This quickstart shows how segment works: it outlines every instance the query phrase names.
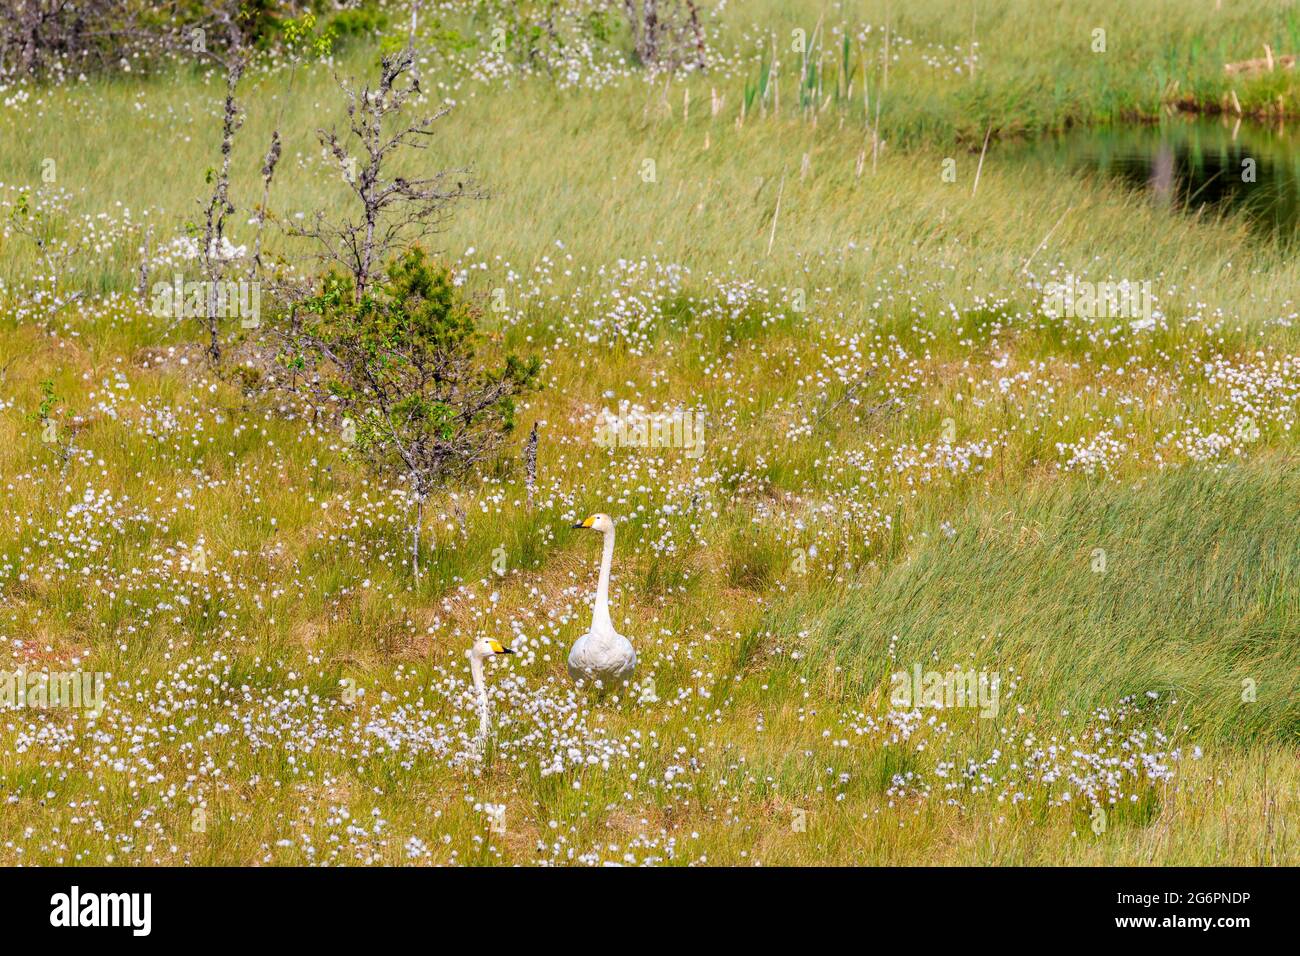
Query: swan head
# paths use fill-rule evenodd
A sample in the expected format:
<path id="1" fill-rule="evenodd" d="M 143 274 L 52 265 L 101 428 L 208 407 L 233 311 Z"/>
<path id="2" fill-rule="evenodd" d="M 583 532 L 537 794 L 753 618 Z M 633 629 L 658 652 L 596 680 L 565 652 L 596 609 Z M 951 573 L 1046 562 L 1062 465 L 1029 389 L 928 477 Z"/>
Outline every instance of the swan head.
<path id="1" fill-rule="evenodd" d="M 482 638 L 475 641 L 468 653 L 471 658 L 481 660 L 497 655 L 514 653 L 514 651 L 493 639 Z"/>
<path id="2" fill-rule="evenodd" d="M 609 515 L 602 513 L 596 513 L 591 515 L 582 521 L 574 524 L 573 528 L 584 528 L 606 533 L 614 531 L 614 521 Z"/>

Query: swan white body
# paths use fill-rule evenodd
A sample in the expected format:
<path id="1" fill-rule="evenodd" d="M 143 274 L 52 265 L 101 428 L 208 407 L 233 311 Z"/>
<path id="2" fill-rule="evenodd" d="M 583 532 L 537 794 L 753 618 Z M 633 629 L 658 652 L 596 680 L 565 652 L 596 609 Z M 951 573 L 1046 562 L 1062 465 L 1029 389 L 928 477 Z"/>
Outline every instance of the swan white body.
<path id="1" fill-rule="evenodd" d="M 606 690 L 619 686 L 631 678 L 636 666 L 636 654 L 630 641 L 615 631 L 609 612 L 608 594 L 615 536 L 613 519 L 604 514 L 597 514 L 574 526 L 601 531 L 604 537 L 602 559 L 591 628 L 573 644 L 567 660 L 569 674 L 575 682 L 582 681 Z"/>

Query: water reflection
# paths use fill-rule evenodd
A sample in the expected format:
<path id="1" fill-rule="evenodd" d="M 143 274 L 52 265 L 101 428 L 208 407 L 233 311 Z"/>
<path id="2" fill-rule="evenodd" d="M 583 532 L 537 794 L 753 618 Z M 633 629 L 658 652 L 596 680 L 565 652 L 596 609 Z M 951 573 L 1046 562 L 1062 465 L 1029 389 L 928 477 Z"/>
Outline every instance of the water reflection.
<path id="1" fill-rule="evenodd" d="M 1289 244 L 1300 238 L 1300 133 L 1230 118 L 1226 120 L 1173 120 L 1157 125 L 1081 129 L 1038 141 L 1025 147 L 1031 154 L 1054 163 L 1102 173 L 1147 193 L 1155 202 L 1191 212 L 1202 211 L 1244 216 L 1259 233 Z"/>

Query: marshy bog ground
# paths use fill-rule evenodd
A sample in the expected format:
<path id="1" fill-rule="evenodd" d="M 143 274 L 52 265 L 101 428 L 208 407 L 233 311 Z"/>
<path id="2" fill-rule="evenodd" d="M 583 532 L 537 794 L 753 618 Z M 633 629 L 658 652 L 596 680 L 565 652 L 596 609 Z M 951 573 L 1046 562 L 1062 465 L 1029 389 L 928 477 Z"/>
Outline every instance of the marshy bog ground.
<path id="1" fill-rule="evenodd" d="M 364 466 L 336 414 L 260 384 L 267 370 L 247 357 L 277 321 L 268 285 L 255 323 L 227 322 L 224 364 L 212 366 L 197 322 L 159 313 L 155 286 L 199 279 L 192 229 L 219 163 L 224 76 L 203 61 L 0 83 L 0 864 L 951 864 L 1296 865 L 1300 792 L 1300 259 L 1300 79 L 1281 57 L 1300 52 L 1300 16 L 1285 2 L 988 2 L 702 3 L 708 62 L 655 72 L 636 60 L 617 5 L 573 0 L 574 34 L 547 69 L 496 48 L 494 4 L 423 3 L 417 33 L 420 116 L 450 106 L 405 170 L 465 169 L 486 195 L 461 202 L 426 246 L 476 308 L 483 360 L 510 353 L 541 362 L 501 455 L 429 496 L 413 575 L 409 488 Z M 349 201 L 316 128 L 346 128 L 338 77 L 373 77 L 381 53 L 408 43 L 409 4 L 387 2 L 369 27 L 292 66 L 272 49 L 243 77 L 231 175 L 230 260 L 249 264 L 271 130 L 283 138 L 263 242 L 300 276 L 317 269 L 291 228 Z M 638 656 L 633 682 L 602 694 L 572 683 L 565 658 L 591 622 L 601 540 L 572 525 L 599 512 L 617 522 L 609 594 L 612 622 Z M 485 741 L 467 651 L 480 638 L 513 650 L 484 662 L 492 730 Z M 91 673 L 102 700 L 72 706 L 48 681 Z"/>

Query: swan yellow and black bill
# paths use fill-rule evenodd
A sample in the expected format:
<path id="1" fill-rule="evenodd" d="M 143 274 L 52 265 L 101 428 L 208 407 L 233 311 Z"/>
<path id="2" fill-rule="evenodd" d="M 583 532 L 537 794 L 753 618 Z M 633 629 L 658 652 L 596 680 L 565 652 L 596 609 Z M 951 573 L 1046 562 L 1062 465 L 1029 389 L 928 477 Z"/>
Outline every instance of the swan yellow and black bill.
<path id="1" fill-rule="evenodd" d="M 591 528 L 595 520 L 595 516 L 593 515 L 588 517 L 581 522 L 576 523 L 571 527 L 576 528 Z"/>
<path id="2" fill-rule="evenodd" d="M 500 654 L 510 654 L 514 653 L 512 649 L 506 647 L 496 640 L 489 640 L 488 643 L 493 653 Z"/>

